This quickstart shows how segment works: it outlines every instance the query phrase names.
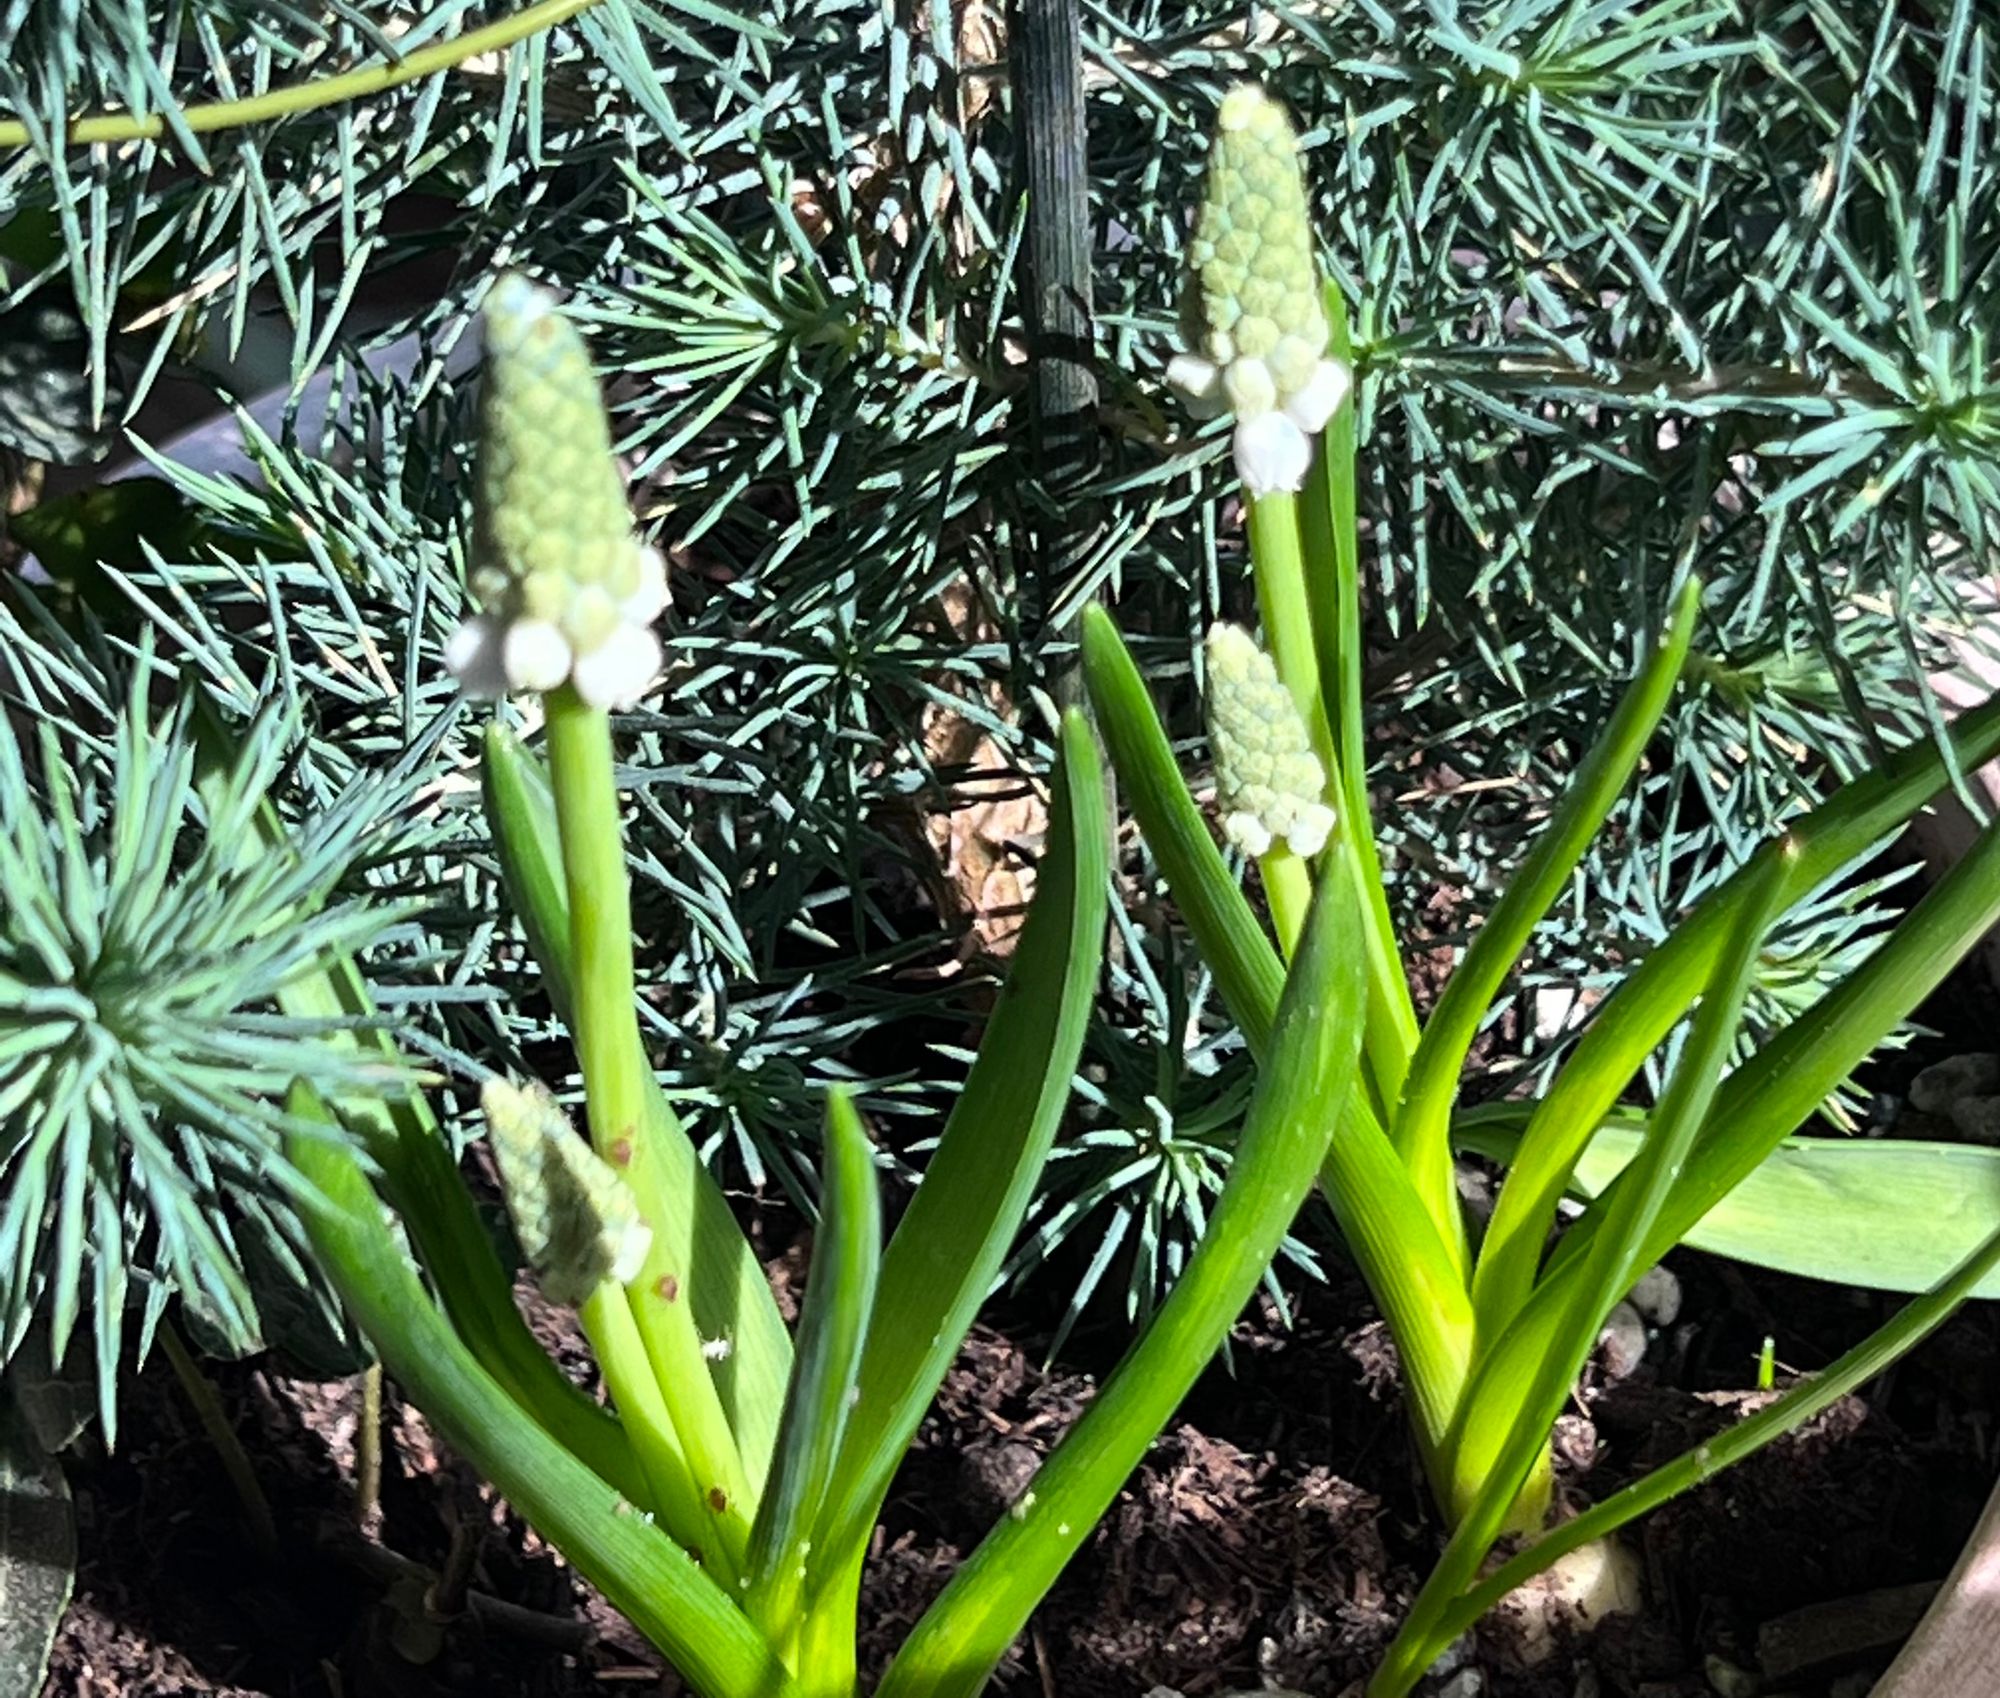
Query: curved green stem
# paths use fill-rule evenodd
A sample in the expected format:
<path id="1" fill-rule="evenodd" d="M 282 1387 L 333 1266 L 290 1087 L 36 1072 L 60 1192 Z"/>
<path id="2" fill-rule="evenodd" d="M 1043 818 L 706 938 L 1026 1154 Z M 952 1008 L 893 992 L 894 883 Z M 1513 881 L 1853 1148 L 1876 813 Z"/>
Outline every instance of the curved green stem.
<path id="1" fill-rule="evenodd" d="M 188 107 L 174 114 L 102 113 L 72 119 L 65 127 L 63 140 L 69 146 L 165 139 L 176 133 L 197 134 L 225 131 L 367 97 L 451 68 L 482 55 L 497 52 L 555 26 L 591 6 L 598 0 L 539 0 L 517 14 L 450 39 L 428 45 L 393 63 L 376 64 L 247 97 Z M 0 120 L 0 148 L 30 147 L 40 139 L 37 128 L 18 120 Z"/>

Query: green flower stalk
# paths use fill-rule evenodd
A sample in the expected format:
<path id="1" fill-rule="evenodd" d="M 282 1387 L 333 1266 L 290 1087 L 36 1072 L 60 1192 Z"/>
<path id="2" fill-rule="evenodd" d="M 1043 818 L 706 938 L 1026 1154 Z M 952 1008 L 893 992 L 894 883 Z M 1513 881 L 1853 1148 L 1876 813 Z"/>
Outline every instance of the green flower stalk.
<path id="1" fill-rule="evenodd" d="M 1239 85 L 1225 97 L 1218 111 L 1205 195 L 1189 250 L 1190 277 L 1182 316 L 1187 348 L 1169 363 L 1167 378 L 1200 413 L 1233 412 L 1235 465 L 1251 496 L 1300 490 L 1311 461 L 1311 436 L 1323 429 L 1349 390 L 1350 374 L 1343 363 L 1327 357 L 1330 334 L 1320 291 L 1304 176 L 1295 132 L 1283 108 L 1255 85 Z"/>
<path id="2" fill-rule="evenodd" d="M 1280 679 L 1274 662 L 1241 626 L 1217 622 L 1206 638 L 1208 689 L 1207 716 L 1225 837 L 1250 855 L 1262 858 L 1280 843 L 1302 858 L 1319 854 L 1337 819 L 1325 801 L 1326 775 L 1291 692 Z"/>
<path id="3" fill-rule="evenodd" d="M 482 1100 L 506 1204 L 524 1255 L 549 1300 L 572 1308 L 583 1303 L 607 1281 L 623 1286 L 639 1276 L 654 1238 L 625 1179 L 575 1132 L 551 1091 L 535 1081 L 520 1087 L 497 1076 L 484 1086 Z"/>
<path id="4" fill-rule="evenodd" d="M 459 627 L 446 647 L 447 664 L 470 695 L 497 696 L 512 690 L 548 692 L 568 683 L 588 706 L 606 708 L 636 701 L 659 670 L 662 651 L 650 627 L 667 602 L 664 560 L 634 536 L 597 377 L 577 330 L 558 312 L 554 295 L 516 274 L 497 280 L 485 302 L 486 366 L 482 393 L 471 586 L 482 610 Z"/>

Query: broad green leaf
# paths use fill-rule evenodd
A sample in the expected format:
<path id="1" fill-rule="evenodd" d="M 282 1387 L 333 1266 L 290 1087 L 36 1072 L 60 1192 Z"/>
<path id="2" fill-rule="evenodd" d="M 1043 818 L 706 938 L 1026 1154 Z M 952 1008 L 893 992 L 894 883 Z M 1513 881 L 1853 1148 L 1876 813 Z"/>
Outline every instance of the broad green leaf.
<path id="1" fill-rule="evenodd" d="M 288 1154 L 318 1191 L 305 1213 L 315 1245 L 392 1377 L 458 1451 L 662 1652 L 705 1698 L 783 1698 L 794 1688 L 775 1651 L 716 1582 L 620 1491 L 597 1475 L 531 1418 L 481 1365 L 430 1299 L 389 1225 L 388 1217 L 351 1152 L 332 1139 L 294 1138 Z M 294 1091 L 291 1110 L 302 1120 L 331 1114 L 310 1092 Z"/>
<path id="2" fill-rule="evenodd" d="M 27 1421 L 12 1407 L 0 1404 L 0 1698 L 37 1698 L 43 1688 L 49 1655 L 72 1593 L 77 1555 L 75 1517 L 68 1486 L 58 1460 L 39 1445 Z"/>
<path id="3" fill-rule="evenodd" d="M 1034 1191 L 1067 1102 L 1096 990 L 1106 922 L 1109 841 L 1100 768 L 1088 725 L 1073 711 L 1064 717 L 1047 840 L 1031 911 L 972 1069 L 920 1185 L 885 1253 L 850 1419 L 814 1551 L 825 1558 L 826 1585 L 844 1592 L 872 1530 L 881 1501 L 921 1418 L 1001 1269 Z"/>
<path id="4" fill-rule="evenodd" d="M 1502 1326 L 1525 1295 L 1534 1264 L 1521 1246 L 1540 1251 L 1576 1157 L 1654 1049 L 1683 1018 L 1720 956 L 1765 861 L 1778 853 L 1773 842 L 1699 905 L 1638 967 L 1598 1013 L 1529 1123 L 1520 1160 L 1503 1185 L 1481 1262 L 1505 1253 L 1511 1266 L 1503 1276 L 1483 1267 L 1474 1278 L 1482 1320 Z M 2000 754 L 2000 695 L 1963 717 L 1950 734 L 1950 755 L 1930 739 L 1909 745 L 1787 829 L 1798 856 L 1781 898 L 1795 904 L 1871 851 L 1949 783 L 1952 770 L 1973 770 Z"/>
<path id="5" fill-rule="evenodd" d="M 647 1141 L 663 1171 L 669 1218 L 652 1222 L 658 1244 L 683 1247 L 690 1308 L 702 1337 L 730 1340 L 730 1352 L 708 1367 L 755 1496 L 763 1490 L 792 1366 L 792 1344 L 764 1271 L 721 1190 L 649 1070 L 645 1087 Z M 487 730 L 481 775 L 487 815 L 508 892 L 543 974 L 552 1004 L 567 1022 L 570 1013 L 569 908 L 553 797 L 542 765 L 496 722 Z"/>
<path id="6" fill-rule="evenodd" d="M 1187 1267 L 1146 1330 L 1014 1504 L 911 1632 L 878 1690 L 879 1698 L 974 1698 L 1057 1576 L 1083 1542 L 1211 1358 L 1257 1287 L 1307 1192 L 1345 1100 L 1359 1088 L 1367 983 L 1359 899 L 1344 857 L 1330 857 L 1280 1007 L 1270 1058 L 1263 1067 L 1226 1184 Z"/>
<path id="7" fill-rule="evenodd" d="M 789 1386 L 768 1486 L 759 1507 L 750 1545 L 750 1612 L 775 1638 L 794 1628 L 816 1518 L 822 1506 L 855 1389 L 862 1345 L 873 1305 L 881 1254 L 881 1211 L 873 1148 L 846 1092 L 836 1090 L 828 1100 L 821 1209 Z"/>
<path id="8" fill-rule="evenodd" d="M 2000 1218 L 2000 1150 L 1975 1145 L 1895 1139 L 1847 1140 L 1828 1137 L 1791 1137 L 1710 1211 L 1681 1241 L 1688 1247 L 1777 1271 L 1866 1289 L 1908 1293 L 1926 1292 L 1980 1246 Z M 1571 1193 L 1587 1201 L 1601 1194 L 1627 1165 L 1645 1136 L 1642 1119 L 1623 1113 L 1594 1135 L 1571 1174 Z M 1505 1165 L 1519 1145 L 1519 1110 L 1472 1112 L 1454 1131 L 1454 1144 Z M 2000 1299 L 2000 1275 L 1990 1275 L 1970 1295 Z"/>
<path id="9" fill-rule="evenodd" d="M 1462 1261 L 1465 1254 L 1462 1221 L 1451 1184 L 1450 1115 L 1466 1057 L 1496 994 L 1521 957 L 1531 934 L 1571 879 L 1577 864 L 1627 784 L 1671 699 L 1688 654 L 1700 602 L 1700 583 L 1690 578 L 1677 597 L 1658 645 L 1627 690 L 1609 726 L 1571 778 L 1558 806 L 1455 968 L 1428 1019 L 1414 1055 L 1392 1130 L 1397 1149 L 1416 1174 L 1420 1193 L 1428 1195 L 1440 1183 L 1453 1202 L 1449 1239 Z M 1485 1278 L 1505 1284 L 1514 1265 L 1525 1260 L 1530 1274 L 1540 1246 L 1507 1236 L 1512 1223 L 1495 1216 L 1482 1257 Z"/>

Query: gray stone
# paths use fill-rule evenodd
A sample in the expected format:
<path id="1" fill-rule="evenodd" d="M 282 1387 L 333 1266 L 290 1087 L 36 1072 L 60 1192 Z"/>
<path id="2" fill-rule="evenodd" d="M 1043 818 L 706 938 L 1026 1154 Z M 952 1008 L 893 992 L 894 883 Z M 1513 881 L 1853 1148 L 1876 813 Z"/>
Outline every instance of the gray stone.
<path id="1" fill-rule="evenodd" d="M 1949 1113 L 1952 1124 L 1962 1138 L 1972 1142 L 1988 1145 L 2000 1145 L 2000 1095 L 1970 1095 L 1958 1098 L 1951 1105 Z"/>
<path id="2" fill-rule="evenodd" d="M 2000 1090 L 2000 1053 L 1973 1052 L 1948 1057 L 1925 1069 L 1912 1081 L 1909 1092 L 1909 1105 L 1921 1113 L 1943 1116 L 1950 1114 L 1954 1105 L 1962 1098 L 1988 1096 Z"/>
<path id="3" fill-rule="evenodd" d="M 1598 1345 L 1605 1375 L 1611 1381 L 1624 1380 L 1641 1364 L 1647 1347 L 1647 1328 L 1644 1320 L 1630 1302 L 1621 1301 L 1610 1311 L 1600 1331 Z"/>
<path id="4" fill-rule="evenodd" d="M 1682 1288 L 1677 1276 L 1663 1264 L 1654 1267 L 1641 1277 L 1629 1294 L 1627 1300 L 1644 1319 L 1656 1327 L 1670 1326 L 1680 1315 L 1683 1299 Z"/>

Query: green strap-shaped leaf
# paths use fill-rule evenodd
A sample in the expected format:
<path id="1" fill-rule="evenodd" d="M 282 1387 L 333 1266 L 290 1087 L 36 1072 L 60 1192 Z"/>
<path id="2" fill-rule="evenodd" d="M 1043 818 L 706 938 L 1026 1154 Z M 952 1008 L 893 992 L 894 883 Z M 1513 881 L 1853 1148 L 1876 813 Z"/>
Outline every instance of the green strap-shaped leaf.
<path id="1" fill-rule="evenodd" d="M 1188 789 L 1143 680 L 1110 613 L 1093 603 L 1082 614 L 1083 667 L 1091 703 L 1123 792 L 1224 1001 L 1254 1054 L 1266 1054 L 1286 970 L 1226 863 Z"/>
<path id="2" fill-rule="evenodd" d="M 1762 862 L 1778 853 L 1774 842 L 1708 897 L 1633 972 L 1594 1019 L 1531 1121 L 1520 1159 L 1503 1186 L 1474 1283 L 1481 1325 L 1498 1331 L 1522 1301 L 1534 1264 L 1518 1248 L 1507 1252 L 1512 1267 L 1498 1276 L 1485 1264 L 1506 1245 L 1531 1245 L 1540 1251 L 1577 1155 L 1614 1107 L 1645 1059 L 1687 1013 L 1737 924 Z M 1905 747 L 1787 829 L 1799 857 L 1782 894 L 1786 904 L 1795 903 L 1871 851 L 1948 784 L 1951 770 L 1972 771 L 2000 754 L 2000 694 L 1962 718 L 1950 734 L 1951 758 L 1929 738 Z"/>
<path id="3" fill-rule="evenodd" d="M 1762 1162 L 1941 980 L 2000 918 L 2000 826 L 1990 826 L 1965 858 L 1932 889 L 1865 964 L 1725 1081 L 1683 1170 L 1634 1260 L 1644 1267 L 1667 1253 Z M 1623 1179 L 1609 1186 L 1562 1242 L 1549 1269 L 1501 1341 L 1507 1359 L 1483 1366 L 1467 1394 L 1464 1427 L 1468 1470 L 1477 1471 L 1477 1458 L 1469 1455 L 1480 1432 L 1503 1432 L 1517 1401 L 1520 1365 L 1544 1359 L 1559 1346 L 1594 1240 L 1622 1189 Z M 1780 904 L 1797 876 L 1779 871 Z M 1735 913 L 1740 931 L 1752 909 L 1748 900 Z M 1758 861 L 1760 883 L 1771 870 L 1770 861 Z"/>
<path id="4" fill-rule="evenodd" d="M 1928 1291 L 1981 1245 L 2000 1219 L 2000 1150 L 1976 1145 L 1912 1140 L 1791 1137 L 1708 1212 L 1682 1240 L 1688 1247 L 1767 1269 L 1864 1289 L 1914 1294 Z M 1644 1137 L 1644 1116 L 1622 1113 L 1598 1130 L 1571 1172 L 1570 1194 L 1587 1201 L 1601 1194 L 1627 1165 Z M 1514 1104 L 1472 1111 L 1454 1129 L 1454 1145 L 1505 1165 L 1518 1150 L 1523 1114 Z M 2000 1299 L 2000 1276 L 1987 1275 L 1970 1295 Z"/>
<path id="5" fill-rule="evenodd" d="M 878 1698 L 974 1698 L 1045 1592 L 1085 1539 L 1220 1344 L 1260 1281 L 1306 1194 L 1344 1102 L 1359 1087 L 1367 982 L 1358 897 L 1345 858 L 1330 856 L 1280 1008 L 1274 1036 L 1223 1192 L 1185 1271 L 1140 1339 L 1015 1503 L 920 1621 L 878 1688 Z"/>
<path id="6" fill-rule="evenodd" d="M 872 1145 L 849 1096 L 837 1088 L 828 1099 L 820 1216 L 794 1359 L 771 1475 L 753 1527 L 747 1571 L 752 1582 L 747 1608 L 776 1640 L 795 1630 L 816 1518 L 821 1510 L 855 1390 L 862 1344 L 874 1303 L 881 1256 L 881 1210 Z"/>
<path id="7" fill-rule="evenodd" d="M 1469 1585 L 1502 1532 L 1611 1308 L 1644 1270 L 1647 1243 L 1716 1098 L 1721 1073 L 1733 1049 L 1764 936 L 1779 909 L 1787 857 L 1782 854 L 1764 872 L 1702 1001 L 1692 1032 L 1671 1073 L 1642 1150 L 1562 1298 L 1542 1294 L 1564 1310 L 1545 1330 L 1516 1326 L 1481 1358 L 1450 1459 L 1453 1475 L 1451 1506 L 1457 1523 L 1438 1563 L 1420 1590 L 1384 1672 L 1409 1664 L 1420 1674 L 1440 1619 L 1456 1596 Z"/>
<path id="8" fill-rule="evenodd" d="M 451 1443 L 639 1629 L 706 1698 L 783 1698 L 792 1690 L 789 1675 L 773 1648 L 709 1575 L 617 1489 L 600 1478 L 529 1418 L 470 1352 L 430 1299 L 390 1230 L 384 1210 L 352 1155 L 332 1139 L 294 1138 L 287 1153 L 320 1194 L 304 1211 L 315 1248 L 391 1374 Z M 300 1119 L 331 1117 L 324 1105 L 301 1087 L 289 1105 Z"/>
<path id="9" fill-rule="evenodd" d="M 1700 582 L 1690 579 L 1677 597 L 1658 645 L 1626 692 L 1609 726 L 1570 780 L 1555 811 L 1452 974 L 1423 1029 L 1392 1130 L 1398 1150 L 1417 1176 L 1419 1193 L 1449 1198 L 1451 1219 L 1439 1225 L 1462 1259 L 1466 1246 L 1452 1182 L 1449 1122 L 1465 1059 L 1497 992 L 1518 962 L 1533 931 L 1570 880 L 1578 862 L 1628 782 L 1671 699 L 1689 650 L 1700 599 Z M 1511 1239 L 1493 1237 L 1507 1226 L 1496 1215 L 1481 1259 L 1503 1272 L 1516 1258 L 1527 1257 L 1531 1271 L 1539 1243 L 1517 1247 Z"/>
<path id="10" fill-rule="evenodd" d="M 1093 606 L 1084 613 L 1083 650 L 1087 687 L 1124 793 L 1225 1002 L 1259 1061 L 1266 1061 L 1286 970 L 1229 870 L 1189 792 L 1148 692 L 1110 614 Z M 1418 1425 L 1429 1457 L 1446 1436 L 1469 1362 L 1472 1311 L 1448 1249 L 1365 1095 L 1348 1101 L 1343 1124 L 1328 1148 L 1321 1175 L 1329 1202 L 1376 1298 L 1389 1315 L 1408 1367 Z"/>
<path id="11" fill-rule="evenodd" d="M 602 1476 L 636 1499 L 644 1493 L 644 1476 L 618 1420 L 573 1384 L 533 1337 L 513 1300 L 510 1278 L 461 1177 L 430 1106 L 419 1092 L 399 1090 L 340 1102 L 342 1120 L 363 1138 L 451 1318 L 482 1364 L 559 1440 Z M 394 1069 L 400 1060 L 389 1036 L 372 1026 L 377 1011 L 365 980 L 351 957 L 326 961 L 318 973 L 289 982 L 276 998 L 283 1013 L 295 1018 L 354 1022 L 348 1033 L 330 1033 L 326 1041 L 369 1048 Z M 233 738 L 205 699 L 198 697 L 194 718 L 202 766 L 218 779 L 234 762 Z M 242 827 L 245 854 L 272 853 L 285 841 L 275 811 L 267 798 Z"/>
<path id="12" fill-rule="evenodd" d="M 1022 1221 L 1068 1099 L 1097 985 L 1106 923 L 1109 839 L 1099 764 L 1089 728 L 1079 714 L 1065 714 L 1047 840 L 1029 919 L 964 1087 L 921 1184 L 886 1250 L 850 1418 L 815 1546 L 813 1567 L 842 1593 L 849 1584 L 896 1466 L 993 1283 Z"/>
<path id="13" fill-rule="evenodd" d="M 665 1173 L 670 1218 L 652 1222 L 658 1243 L 684 1246 L 688 1303 L 703 1337 L 729 1340 L 730 1351 L 708 1366 L 754 1493 L 761 1493 L 792 1368 L 792 1344 L 763 1270 L 719 1185 L 700 1157 L 655 1079 L 648 1075 L 645 1093 L 647 1142 Z M 569 907 L 553 796 L 542 765 L 496 722 L 486 733 L 482 774 L 486 811 L 508 892 L 543 974 L 551 1001 L 565 1022 L 570 1018 Z"/>

